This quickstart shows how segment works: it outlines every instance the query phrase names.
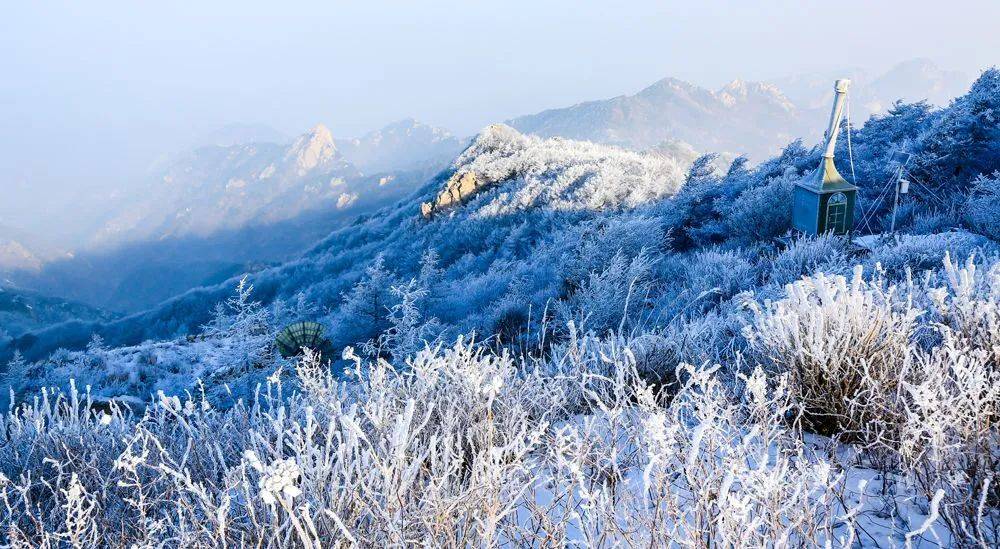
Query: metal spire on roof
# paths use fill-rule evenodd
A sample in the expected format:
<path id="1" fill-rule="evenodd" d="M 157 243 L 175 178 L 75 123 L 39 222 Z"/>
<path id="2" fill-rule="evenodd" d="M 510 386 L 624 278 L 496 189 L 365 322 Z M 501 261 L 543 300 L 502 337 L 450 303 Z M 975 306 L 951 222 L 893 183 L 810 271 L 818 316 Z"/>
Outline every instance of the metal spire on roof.
<path id="1" fill-rule="evenodd" d="M 840 123 L 843 116 L 845 102 L 847 94 L 851 81 L 848 79 L 838 79 L 835 83 L 835 99 L 828 128 L 825 133 L 826 145 L 823 157 L 833 159 L 837 139 L 840 129 Z"/>

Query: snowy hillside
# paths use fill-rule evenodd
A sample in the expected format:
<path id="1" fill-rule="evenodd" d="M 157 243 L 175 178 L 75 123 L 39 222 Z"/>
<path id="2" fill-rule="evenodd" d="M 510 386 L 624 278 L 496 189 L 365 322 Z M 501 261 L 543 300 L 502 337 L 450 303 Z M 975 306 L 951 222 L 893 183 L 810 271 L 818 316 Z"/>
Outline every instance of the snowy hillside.
<path id="1" fill-rule="evenodd" d="M 390 325 L 386 312 L 399 298 L 390 291 L 392 286 L 405 286 L 411 278 L 435 276 L 434 290 L 427 289 L 422 310 L 447 332 L 503 333 L 507 339 L 538 328 L 540 310 L 558 311 L 564 321 L 585 310 L 578 301 L 591 284 L 615 284 L 596 276 L 608 268 L 607 277 L 643 274 L 645 302 L 630 299 L 630 306 L 654 319 L 672 318 L 682 309 L 676 291 L 700 270 L 687 265 L 703 254 L 743 275 L 726 292 L 749 290 L 761 284 L 751 265 L 776 255 L 773 239 L 789 232 L 791 184 L 816 167 L 820 153 L 793 142 L 778 156 L 751 168 L 739 158 L 725 171 L 715 171 L 715 158 L 697 162 L 683 178 L 671 159 L 564 140 L 541 140 L 498 126 L 487 129 L 446 171 L 411 196 L 330 235 L 297 260 L 257 272 L 251 279 L 261 299 L 268 303 L 305 301 L 325 304 L 324 317 L 336 345 L 359 344 L 375 338 Z M 903 204 L 896 223 L 906 232 L 925 234 L 961 227 L 996 238 L 990 207 L 990 180 L 976 179 L 999 168 L 989 142 L 971 148 L 967 143 L 990 125 L 995 72 L 987 72 L 969 93 L 944 110 L 913 104 L 872 119 L 853 132 L 854 156 L 865 220 L 857 220 L 862 230 L 877 232 L 888 226 L 889 204 L 881 191 L 895 168 L 888 162 L 893 150 L 903 144 L 918 154 L 910 175 L 923 182 Z M 68 325 L 41 332 L 20 350 L 36 359 L 60 346 L 81 348 L 96 330 L 112 345 L 125 344 L 190 332 L 208 321 L 212 305 L 230 294 L 233 282 L 199 289 L 160 306 L 109 325 Z M 457 206 L 425 220 L 420 214 L 421 202 L 434 202 L 462 173 L 474 173 L 489 183 Z M 588 322 L 599 330 L 618 327 L 622 317 L 612 304 L 602 316 L 590 311 Z M 928 268 L 936 265 L 949 245 L 935 243 L 913 267 Z M 964 254 L 974 250 L 982 237 L 948 236 Z M 892 258 L 893 269 L 905 266 L 906 260 Z M 917 245 L 913 239 L 902 241 L 903 250 Z M 709 274 L 703 284 L 713 287 Z"/>
<path id="2" fill-rule="evenodd" d="M 109 321 L 113 315 L 86 305 L 46 296 L 16 288 L 0 286 L 0 345 L 6 344 L 10 339 L 29 331 L 39 330 L 47 326 L 73 320 L 96 321 Z"/>
<path id="3" fill-rule="evenodd" d="M 476 202 L 474 215 L 487 217 L 511 214 L 519 210 L 541 208 L 554 210 L 593 209 L 632 207 L 676 193 L 683 180 L 684 172 L 681 164 L 669 157 L 636 153 L 591 143 L 526 136 L 505 125 L 494 125 L 485 129 L 453 163 L 454 172 L 444 192 L 450 192 L 448 187 L 469 176 L 475 177 L 483 188 L 502 186 L 502 191 Z"/>
<path id="4" fill-rule="evenodd" d="M 443 171 L 411 195 L 335 231 L 297 259 L 210 287 L 196 289 L 145 312 L 111 322 L 67 323 L 7 341 L 7 382 L 21 407 L 0 418 L 0 517 L 19 541 L 76 540 L 81 544 L 298 545 L 568 546 L 996 546 L 1000 541 L 1000 500 L 993 475 L 1000 465 L 1000 208 L 1000 71 L 988 70 L 966 94 L 943 108 L 906 103 L 851 129 L 853 170 L 844 165 L 845 142 L 836 151 L 840 167 L 860 184 L 856 238 L 790 235 L 792 187 L 821 163 L 820 150 L 797 141 L 756 166 L 739 157 L 720 170 L 717 156 L 697 158 L 686 171 L 671 157 L 564 139 L 529 136 L 501 124 L 488 127 Z M 279 330 L 301 319 L 318 322 L 336 353 L 284 359 L 274 341 Z M 899 167 L 891 161 L 901 148 L 914 155 L 905 172 L 913 187 L 896 212 L 894 235 L 885 190 Z M 337 159 L 327 147 L 299 147 L 294 163 L 319 164 Z M 735 85 L 713 97 L 722 104 L 763 90 Z"/>

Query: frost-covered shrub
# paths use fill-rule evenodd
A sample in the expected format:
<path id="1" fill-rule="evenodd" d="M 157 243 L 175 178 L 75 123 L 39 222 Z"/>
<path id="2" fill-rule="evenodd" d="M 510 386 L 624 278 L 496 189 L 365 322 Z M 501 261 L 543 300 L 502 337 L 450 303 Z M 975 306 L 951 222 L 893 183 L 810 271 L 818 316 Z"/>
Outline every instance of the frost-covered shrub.
<path id="1" fill-rule="evenodd" d="M 943 279 L 941 286 L 928 291 L 928 307 L 935 315 L 934 320 L 943 325 L 945 340 L 958 340 L 955 345 L 984 351 L 994 367 L 1000 370 L 1000 262 L 995 259 L 978 266 L 972 255 L 962 264 L 953 262 L 950 255 L 946 255 L 939 278 Z"/>
<path id="2" fill-rule="evenodd" d="M 933 185 L 942 193 L 954 193 L 963 191 L 970 181 L 981 175 L 990 174 L 1000 170 L 1000 158 L 996 153 L 1000 145 L 1000 125 L 997 120 L 1000 109 L 1000 69 L 990 68 L 983 72 L 965 95 L 958 98 L 946 109 L 942 111 L 920 135 L 917 143 L 918 152 L 910 169 L 919 178 Z"/>
<path id="3" fill-rule="evenodd" d="M 29 365 L 19 352 L 15 352 L 12 359 L 7 363 L 5 371 L 0 376 L 0 410 L 7 410 L 13 403 L 11 398 L 21 387 L 28 372 Z"/>
<path id="4" fill-rule="evenodd" d="M 901 422 L 897 396 L 901 390 L 911 339 L 922 311 L 916 308 L 891 285 L 877 277 L 866 281 L 859 266 L 851 278 L 820 273 L 787 286 L 787 298 L 754 306 L 754 319 L 744 332 L 753 349 L 775 369 L 790 374 L 793 394 L 803 407 L 804 418 L 810 428 L 825 435 L 841 434 L 868 440 L 894 435 L 894 430 Z"/>
<path id="5" fill-rule="evenodd" d="M 846 439 L 866 443 L 858 447 L 864 457 L 881 464 L 883 474 L 899 475 L 926 500 L 930 515 L 945 525 L 954 544 L 993 546 L 1000 540 L 1000 494 L 995 476 L 1000 460 L 1000 300 L 1000 264 L 994 258 L 977 262 L 973 256 L 958 265 L 946 252 L 942 269 L 910 278 L 903 295 L 879 276 L 864 281 L 859 268 L 850 284 L 843 278 L 819 274 L 787 287 L 787 297 L 757 307 L 746 334 L 753 348 L 766 360 L 791 375 L 793 397 L 802 407 L 807 425 L 823 433 L 847 435 Z"/>
<path id="6" fill-rule="evenodd" d="M 1000 369 L 994 357 L 984 350 L 963 347 L 961 338 L 948 336 L 946 344 L 927 353 L 916 353 L 914 381 L 905 385 L 906 417 L 902 432 L 900 452 L 915 482 L 928 500 L 938 499 L 938 511 L 955 540 L 969 545 L 994 546 L 1000 542 L 1000 513 L 995 509 L 1000 503 L 1000 486 L 995 475 L 1000 468 Z"/>
<path id="7" fill-rule="evenodd" d="M 552 247 L 568 249 L 560 261 L 560 275 L 571 284 L 576 284 L 585 280 L 594 272 L 604 270 L 607 266 L 619 253 L 627 257 L 634 257 L 644 253 L 653 254 L 661 249 L 667 237 L 661 220 L 652 216 L 640 215 L 624 215 L 611 217 L 600 217 L 590 222 L 582 224 L 577 230 L 564 231 Z"/>
<path id="8" fill-rule="evenodd" d="M 642 312 L 646 310 L 652 285 L 651 270 L 654 261 L 643 252 L 631 259 L 620 252 L 614 255 L 606 267 L 601 272 L 592 272 L 570 296 L 556 305 L 558 323 L 563 324 L 573 320 L 591 330 L 601 333 L 611 330 L 621 331 L 633 327 L 642 320 Z"/>
<path id="9" fill-rule="evenodd" d="M 780 252 L 774 259 L 770 266 L 768 281 L 773 284 L 783 285 L 791 283 L 806 275 L 818 272 L 833 274 L 847 264 L 849 241 L 844 238 L 829 234 L 814 237 L 804 236 L 795 239 L 788 248 Z"/>
<path id="10" fill-rule="evenodd" d="M 711 249 L 687 255 L 670 257 L 657 266 L 662 289 L 657 297 L 657 319 L 662 323 L 668 323 L 677 315 L 691 315 L 709 310 L 739 293 L 753 288 L 758 283 L 758 275 L 754 264 L 742 253 L 734 251 Z"/>
<path id="11" fill-rule="evenodd" d="M 928 211 L 917 213 L 903 229 L 903 232 L 921 235 L 926 235 L 946 232 L 960 225 L 959 221 L 953 213 Z"/>
<path id="12" fill-rule="evenodd" d="M 371 356 L 381 356 L 394 357 L 400 362 L 427 346 L 433 346 L 441 330 L 440 325 L 436 318 L 426 318 L 420 310 L 428 294 L 428 289 L 414 279 L 405 285 L 393 286 L 390 290 L 393 296 L 399 301 L 390 307 L 387 317 L 390 325 L 377 339 L 366 343 L 365 350 Z"/>
<path id="13" fill-rule="evenodd" d="M 972 229 L 994 239 L 1000 240 L 1000 171 L 988 177 L 981 176 L 973 183 L 973 187 L 964 205 L 964 216 L 966 221 Z"/>
<path id="14" fill-rule="evenodd" d="M 388 314 L 394 301 L 391 291 L 396 279 L 386 266 L 384 255 L 378 254 L 370 265 L 366 267 L 362 276 L 342 298 L 343 303 L 333 322 L 344 339 L 350 342 L 363 342 L 375 337 L 389 328 Z M 336 345 L 342 341 L 332 341 Z"/>
<path id="15" fill-rule="evenodd" d="M 714 311 L 704 314 L 694 315 L 690 318 L 679 318 L 655 332 L 643 333 L 629 340 L 627 345 L 634 355 L 637 372 L 647 383 L 660 389 L 666 389 L 669 393 L 678 390 L 677 370 L 684 364 L 730 364 L 729 368 L 718 371 L 716 375 L 728 382 L 732 382 L 738 370 L 743 317 L 731 311 Z"/>
<path id="16" fill-rule="evenodd" d="M 791 213 L 792 193 L 795 182 L 802 177 L 791 167 L 787 173 L 770 181 L 764 185 L 750 189 L 739 195 L 725 211 L 726 225 L 730 234 L 743 242 L 754 242 L 771 239 L 780 236 L 791 229 L 792 217 Z"/>
<path id="17" fill-rule="evenodd" d="M 138 418 L 113 405 L 97 410 L 86 394 L 47 392 L 0 419 L 0 513 L 5 539 L 25 547 L 79 543 L 85 546 L 225 546 L 288 547 L 420 545 L 437 546 L 727 546 L 847 546 L 876 531 L 892 543 L 924 534 L 947 545 L 934 515 L 915 507 L 929 503 L 919 494 L 905 493 L 892 502 L 909 521 L 882 519 L 867 501 L 881 489 L 855 481 L 869 472 L 847 469 L 788 422 L 799 406 L 788 375 L 767 376 L 759 367 L 733 379 L 718 367 L 679 365 L 680 381 L 668 395 L 645 382 L 635 366 L 659 338 L 592 338 L 570 329 L 570 338 L 552 347 L 550 356 L 522 362 L 466 342 L 420 352 L 402 369 L 381 360 L 366 364 L 347 351 L 351 374 L 345 381 L 310 355 L 294 367 L 294 391 L 277 371 L 253 398 L 221 410 L 201 393 L 161 394 Z"/>
<path id="18" fill-rule="evenodd" d="M 218 340 L 223 344 L 213 348 L 212 355 L 205 358 L 214 377 L 237 376 L 263 363 L 272 351 L 275 330 L 270 311 L 253 298 L 253 287 L 248 281 L 247 277 L 243 277 L 238 283 L 234 294 L 225 303 L 218 306 L 212 322 L 205 327 L 204 337 Z"/>
<path id="19" fill-rule="evenodd" d="M 954 257 L 967 257 L 975 252 L 995 250 L 996 245 L 984 237 L 963 231 L 962 230 L 936 234 L 916 235 L 900 234 L 887 242 L 876 247 L 864 262 L 867 268 L 873 269 L 879 264 L 887 276 L 895 280 L 903 280 L 908 272 L 916 273 L 938 268 L 947 253 Z"/>

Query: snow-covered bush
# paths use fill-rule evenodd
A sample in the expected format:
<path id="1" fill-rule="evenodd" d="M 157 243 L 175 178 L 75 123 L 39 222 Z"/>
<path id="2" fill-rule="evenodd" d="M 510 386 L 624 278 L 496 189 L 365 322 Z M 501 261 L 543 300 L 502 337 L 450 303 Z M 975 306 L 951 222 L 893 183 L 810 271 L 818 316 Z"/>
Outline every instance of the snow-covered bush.
<path id="1" fill-rule="evenodd" d="M 0 409 L 6 410 L 13 402 L 12 396 L 20 387 L 27 374 L 29 365 L 19 352 L 15 352 L 12 359 L 7 364 L 5 370 L 0 378 Z"/>
<path id="2" fill-rule="evenodd" d="M 394 357 L 399 361 L 415 354 L 426 346 L 435 346 L 435 340 L 440 332 L 439 322 L 434 318 L 424 318 L 421 312 L 421 304 L 426 298 L 429 291 L 414 279 L 405 285 L 391 287 L 390 292 L 399 301 L 390 307 L 387 317 L 390 325 L 377 339 L 366 343 L 365 350 L 371 356 L 383 356 Z"/>
<path id="3" fill-rule="evenodd" d="M 994 239 L 1000 239 L 1000 171 L 987 177 L 982 175 L 975 181 L 971 192 L 964 205 L 964 214 L 966 222 L 975 230 Z"/>
<path id="4" fill-rule="evenodd" d="M 996 153 L 1000 145 L 1000 131 L 998 127 L 998 114 L 1000 110 L 1000 70 L 991 67 L 983 72 L 965 95 L 955 99 L 948 108 L 943 110 L 919 136 L 917 143 L 919 148 L 910 171 L 920 179 L 931 184 L 946 196 L 951 193 L 964 191 L 970 182 L 982 175 L 988 175 L 1000 170 L 1000 159 Z"/>
<path id="5" fill-rule="evenodd" d="M 972 255 L 963 263 L 954 263 L 946 252 L 941 269 L 910 278 L 903 293 L 879 275 L 865 280 L 859 267 L 852 280 L 818 274 L 788 286 L 786 298 L 754 306 L 754 319 L 746 329 L 746 336 L 761 360 L 790 375 L 793 397 L 802 407 L 808 428 L 863 444 L 857 447 L 865 459 L 875 460 L 883 474 L 899 476 L 903 486 L 913 486 L 928 504 L 928 511 L 945 525 L 954 543 L 991 546 L 1000 541 L 1000 495 L 995 476 L 1000 464 L 1000 285 L 1000 263 L 995 258 L 977 262 Z"/>
<path id="6" fill-rule="evenodd" d="M 615 254 L 605 268 L 599 272 L 592 272 L 570 296 L 557 304 L 557 321 L 562 324 L 574 321 L 588 329 L 601 333 L 611 330 L 623 331 L 626 327 L 630 329 L 642 320 L 641 315 L 649 301 L 651 286 L 651 268 L 654 261 L 643 252 L 630 259 L 620 252 Z"/>
<path id="7" fill-rule="evenodd" d="M 745 254 L 735 251 L 709 249 L 685 256 L 665 267 L 663 275 L 665 289 L 660 301 L 673 301 L 677 312 L 683 311 L 691 313 L 707 311 L 717 304 L 728 300 L 739 293 L 754 288 L 758 281 L 758 276 L 754 264 L 750 262 Z"/>
<path id="8" fill-rule="evenodd" d="M 857 481 L 868 473 L 850 468 L 825 447 L 815 445 L 797 428 L 798 396 L 789 374 L 768 375 L 759 367 L 734 377 L 715 367 L 678 364 L 679 382 L 668 394 L 645 382 L 637 367 L 657 338 L 616 336 L 599 339 L 570 330 L 568 340 L 553 347 L 548 357 L 522 361 L 461 340 L 451 347 L 421 350 L 401 369 L 381 360 L 366 364 L 349 350 L 344 355 L 353 365 L 345 379 L 308 354 L 295 368 L 295 391 L 277 371 L 253 398 L 221 410 L 200 392 L 176 395 L 163 393 L 137 418 L 116 405 L 98 406 L 71 384 L 68 393 L 43 391 L 36 400 L 0 417 L 0 520 L 6 525 L 5 540 L 24 546 L 77 542 L 85 546 L 254 546 L 263 547 L 353 545 L 516 546 L 716 546 L 848 546 L 867 535 L 893 543 L 922 538 L 950 541 L 941 525 L 960 515 L 959 500 L 916 494 L 894 502 L 909 522 L 886 520 L 870 503 L 882 488 Z M 941 393 L 937 384 L 933 396 L 917 400 L 907 419 L 921 441 L 937 435 L 918 429 L 940 423 L 924 404 L 973 392 Z M 974 420 L 953 424 L 941 451 L 960 451 L 957 440 L 976 444 L 980 425 Z M 934 491 L 945 479 L 910 452 L 912 470 L 930 472 L 910 481 Z M 983 390 L 985 377 L 955 375 Z M 962 489 L 953 479 L 941 489 Z"/>
<path id="9" fill-rule="evenodd" d="M 962 230 L 957 230 L 936 234 L 902 234 L 893 236 L 890 240 L 874 248 L 871 254 L 864 259 L 865 266 L 870 269 L 880 268 L 892 280 L 904 280 L 908 273 L 918 273 L 939 268 L 945 256 L 949 254 L 953 257 L 967 257 L 975 253 L 990 252 L 996 249 L 996 244 L 981 236 Z"/>
<path id="10" fill-rule="evenodd" d="M 864 278 L 862 268 L 858 267 L 851 278 L 821 274 L 787 285 L 787 298 L 755 306 L 753 323 L 746 328 L 746 337 L 757 353 L 775 369 L 790 374 L 793 394 L 803 407 L 805 421 L 811 429 L 826 435 L 845 434 L 854 439 L 874 440 L 895 435 L 894 430 L 901 422 L 898 396 L 902 389 L 911 339 L 922 311 L 914 307 L 896 288 L 877 276 L 869 281 Z"/>
<path id="11" fill-rule="evenodd" d="M 1000 262 L 995 259 L 978 265 L 974 256 L 969 256 L 963 264 L 954 262 L 950 255 L 946 255 L 939 278 L 943 279 L 941 285 L 928 291 L 928 307 L 935 315 L 934 320 L 941 324 L 945 342 L 957 340 L 954 345 L 985 352 L 993 367 L 1000 369 Z"/>
<path id="12" fill-rule="evenodd" d="M 927 353 L 916 353 L 914 382 L 905 385 L 906 417 L 902 432 L 900 452 L 914 482 L 928 500 L 938 499 L 938 511 L 955 539 L 969 545 L 994 546 L 1000 542 L 1000 489 L 996 475 L 1000 467 L 1000 371 L 994 358 L 985 351 L 960 346 L 961 339 L 949 337 L 946 344 Z"/>
<path id="13" fill-rule="evenodd" d="M 848 261 L 848 251 L 849 241 L 831 234 L 827 234 L 813 237 L 803 236 L 792 241 L 788 248 L 780 252 L 774 259 L 770 266 L 768 281 L 782 286 L 794 282 L 803 276 L 819 272 L 830 274 L 838 274 L 836 270 L 845 267 Z"/>
<path id="14" fill-rule="evenodd" d="M 792 201 L 792 195 L 794 184 L 801 176 L 791 167 L 786 174 L 775 178 L 764 185 L 750 189 L 739 195 L 725 211 L 726 225 L 731 235 L 745 242 L 755 242 L 775 238 L 790 230 L 792 222 L 791 210 L 788 206 Z"/>

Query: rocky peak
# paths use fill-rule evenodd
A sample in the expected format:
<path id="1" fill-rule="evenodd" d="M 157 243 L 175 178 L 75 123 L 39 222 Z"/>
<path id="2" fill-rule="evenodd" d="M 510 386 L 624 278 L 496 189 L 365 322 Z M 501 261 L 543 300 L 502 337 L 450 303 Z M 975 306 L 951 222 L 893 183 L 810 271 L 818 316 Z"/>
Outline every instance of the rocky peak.
<path id="1" fill-rule="evenodd" d="M 795 109 L 794 105 L 776 85 L 759 82 L 750 82 L 739 79 L 735 79 L 723 87 L 715 94 L 721 102 L 731 107 L 737 104 L 755 100 L 763 101 L 776 105 L 785 110 L 790 111 Z"/>
<path id="2" fill-rule="evenodd" d="M 288 151 L 285 158 L 293 163 L 294 169 L 301 175 L 338 158 L 339 156 L 333 137 L 329 129 L 319 123 L 310 131 L 298 137 Z"/>
<path id="3" fill-rule="evenodd" d="M 667 90 L 672 90 L 676 91 L 693 89 L 695 86 L 683 80 L 672 77 L 665 77 L 648 86 L 639 92 L 637 95 L 650 94 Z"/>

